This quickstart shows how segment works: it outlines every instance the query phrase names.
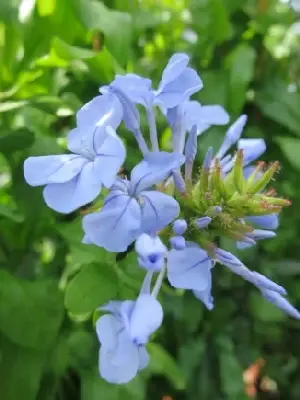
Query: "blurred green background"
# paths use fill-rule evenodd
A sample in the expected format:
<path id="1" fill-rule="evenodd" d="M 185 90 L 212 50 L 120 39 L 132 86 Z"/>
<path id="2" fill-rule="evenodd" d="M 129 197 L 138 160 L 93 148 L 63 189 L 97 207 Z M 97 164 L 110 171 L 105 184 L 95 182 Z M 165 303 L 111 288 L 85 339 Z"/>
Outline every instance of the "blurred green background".
<path id="1" fill-rule="evenodd" d="M 64 151 L 66 134 L 75 124 L 74 114 L 82 104 L 97 95 L 99 86 L 110 82 L 116 73 L 135 72 L 158 82 L 169 57 L 175 52 L 187 52 L 203 80 L 204 88 L 196 97 L 205 104 L 223 104 L 233 119 L 243 112 L 250 117 L 245 137 L 264 137 L 268 146 L 265 161 L 279 160 L 282 167 L 274 186 L 280 195 L 290 198 L 294 204 L 283 213 L 277 238 L 239 254 L 249 267 L 266 274 L 287 288 L 293 305 L 300 307 L 300 212 L 300 6 L 299 1 L 259 0 L 25 0 L 0 0 L 0 399 L 6 400 L 242 400 L 247 398 L 296 400 L 300 399 L 300 323 L 289 318 L 265 301 L 255 289 L 242 280 L 217 267 L 214 276 L 215 309 L 210 313 L 189 293 L 175 292 L 166 286 L 160 296 L 165 312 L 164 323 L 149 347 L 152 362 L 132 383 L 121 386 L 111 386 L 99 378 L 97 369 L 98 347 L 91 314 L 97 306 L 111 298 L 135 298 L 143 276 L 132 253 L 116 262 L 115 256 L 92 246 L 82 245 L 81 216 L 86 209 L 66 216 L 50 211 L 43 202 L 40 188 L 31 188 L 24 183 L 22 166 L 25 158 L 31 155 L 56 154 Z M 209 145 L 218 146 L 226 129 L 212 128 L 199 139 L 200 158 Z M 129 154 L 125 168 L 129 171 L 140 156 L 130 133 L 123 132 Z M 167 148 L 170 134 L 161 116 L 159 122 L 161 145 Z M 242 375 L 245 370 L 259 359 L 265 360 L 260 373 Z"/>

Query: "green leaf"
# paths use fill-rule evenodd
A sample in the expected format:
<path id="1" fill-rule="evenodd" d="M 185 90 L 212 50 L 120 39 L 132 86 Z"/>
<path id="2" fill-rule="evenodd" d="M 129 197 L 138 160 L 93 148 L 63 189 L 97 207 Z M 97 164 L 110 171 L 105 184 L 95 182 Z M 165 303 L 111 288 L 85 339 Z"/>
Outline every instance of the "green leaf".
<path id="1" fill-rule="evenodd" d="M 0 136 L 0 151 L 4 153 L 5 154 L 9 154 L 15 151 L 23 150 L 32 145 L 34 141 L 34 134 L 30 131 L 26 129 L 19 129 L 7 135 Z"/>
<path id="2" fill-rule="evenodd" d="M 64 41 L 57 37 L 55 37 L 52 42 L 52 48 L 57 56 L 61 58 L 66 60 L 81 59 L 86 59 L 94 57 L 96 54 L 94 51 L 87 49 L 75 46 L 70 45 L 64 42 Z"/>
<path id="3" fill-rule="evenodd" d="M 277 142 L 285 156 L 292 165 L 294 167 L 297 169 L 300 169 L 300 156 L 299 158 L 300 150 L 300 139 L 293 138 L 289 137 L 276 137 L 275 140 Z"/>
<path id="4" fill-rule="evenodd" d="M 228 11 L 225 4 L 223 0 L 210 0 L 208 3 L 210 11 L 210 31 L 214 38 L 217 43 L 222 42 L 227 39 L 231 36 L 232 32 Z"/>
<path id="5" fill-rule="evenodd" d="M 48 16 L 54 14 L 56 7 L 56 0 L 37 0 L 37 4 L 38 12 L 41 17 Z"/>
<path id="6" fill-rule="evenodd" d="M 125 385 L 113 385 L 106 382 L 99 376 L 99 371 L 95 368 L 94 370 L 90 370 L 85 372 L 82 377 L 81 394 L 81 400 L 97 400 L 101 399 L 110 400 L 145 400 L 145 387 L 144 383 L 139 375 L 135 379 L 129 383 Z"/>
<path id="7" fill-rule="evenodd" d="M 73 313 L 80 314 L 91 312 L 96 308 L 104 304 L 115 297 L 117 288 L 117 277 L 112 265 L 104 262 L 100 264 L 92 264 L 83 266 L 79 273 L 73 278 L 67 286 L 65 297 L 65 304 L 67 309 Z"/>
<path id="8" fill-rule="evenodd" d="M 0 204 L 0 217 L 4 217 L 9 219 L 15 222 L 21 222 L 24 220 L 24 216 L 16 211 L 10 206 L 12 205 L 6 205 Z"/>
<path id="9" fill-rule="evenodd" d="M 276 80 L 269 83 L 262 91 L 257 93 L 256 101 L 258 104 L 263 114 L 285 127 L 300 137 L 300 116 L 299 112 L 300 106 L 300 94 L 297 92 L 290 92 L 286 84 Z"/>
<path id="10" fill-rule="evenodd" d="M 12 101 L 2 102 L 0 105 L 0 113 L 3 113 L 21 108 L 28 103 L 28 102 L 24 100 L 19 100 L 21 101 Z"/>
<path id="11" fill-rule="evenodd" d="M 227 336 L 223 335 L 217 337 L 216 341 L 220 362 L 220 374 L 222 389 L 225 395 L 230 399 L 246 400 L 247 398 L 244 391 L 243 374 L 243 369 L 236 356 L 234 346 L 232 340 Z"/>
<path id="12" fill-rule="evenodd" d="M 264 322 L 278 322 L 282 321 L 286 318 L 286 314 L 264 298 L 260 293 L 252 292 L 249 301 L 251 312 L 253 316 L 260 320 Z"/>
<path id="13" fill-rule="evenodd" d="M 46 361 L 47 353 L 40 352 L 18 346 L 4 336 L 0 334 L 0 376 L 1 398 L 7 400 L 35 400 L 38 392 L 41 378 L 45 361 Z M 30 329 L 30 325 L 22 327 L 21 332 L 26 334 L 26 330 Z"/>
<path id="14" fill-rule="evenodd" d="M 48 280 L 33 282 L 29 282 L 17 279 L 4 270 L 0 270 L 0 331 L 17 344 L 34 349 L 45 350 L 49 349 L 58 333 L 63 317 L 63 300 L 62 295 L 58 290 L 56 282 Z"/>
<path id="15" fill-rule="evenodd" d="M 78 18 L 88 30 L 101 30 L 105 36 L 105 43 L 107 47 L 122 66 L 128 58 L 130 48 L 132 29 L 132 19 L 130 14 L 116 10 L 112 10 L 105 6 L 102 2 L 98 2 L 91 0 L 79 0 L 75 2 L 75 6 Z"/>
<path id="16" fill-rule="evenodd" d="M 229 101 L 229 106 L 231 111 L 236 114 L 240 113 L 243 107 L 246 100 L 246 93 L 249 85 L 253 78 L 256 55 L 255 51 L 252 47 L 245 43 L 241 43 L 232 51 L 229 55 L 225 61 L 225 65 L 229 73 L 230 78 L 229 85 L 230 90 Z"/>
<path id="17" fill-rule="evenodd" d="M 151 343 L 148 346 L 150 357 L 149 369 L 154 373 L 164 375 L 177 390 L 184 390 L 185 386 L 186 386 L 185 377 L 183 372 L 177 364 L 176 362 L 166 350 L 161 346 L 157 344 Z"/>

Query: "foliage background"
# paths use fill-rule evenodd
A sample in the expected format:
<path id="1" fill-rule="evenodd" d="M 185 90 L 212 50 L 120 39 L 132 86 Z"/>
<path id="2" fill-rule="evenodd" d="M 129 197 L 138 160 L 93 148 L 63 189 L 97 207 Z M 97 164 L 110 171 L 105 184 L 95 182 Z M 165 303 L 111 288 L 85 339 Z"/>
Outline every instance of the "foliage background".
<path id="1" fill-rule="evenodd" d="M 264 137 L 268 144 L 267 161 L 279 159 L 283 167 L 274 186 L 281 195 L 291 199 L 294 205 L 282 215 L 278 237 L 240 254 L 249 267 L 267 274 L 287 288 L 292 302 L 300 309 L 300 256 L 299 252 L 300 208 L 299 182 L 300 154 L 300 20 L 299 1 L 257 0 L 112 0 L 1 0 L 0 5 L 0 356 L 0 391 L 2 400 L 121 400 L 197 400 L 246 400 L 243 371 L 261 357 L 266 361 L 262 375 L 269 390 L 248 389 L 249 396 L 256 392 L 260 399 L 300 399 L 300 324 L 269 305 L 250 285 L 217 267 L 214 276 L 215 309 L 210 313 L 189 293 L 172 291 L 166 286 L 161 295 L 165 313 L 164 323 L 150 347 L 151 365 L 131 383 L 124 386 L 110 386 L 100 379 L 97 370 L 98 345 L 93 328 L 92 313 L 95 307 L 113 297 L 134 299 L 142 280 L 133 255 L 116 258 L 96 248 L 79 244 L 82 236 L 80 217 L 84 210 L 65 216 L 54 213 L 43 203 L 40 188 L 34 189 L 24 183 L 22 167 L 24 159 L 30 155 L 55 154 L 64 151 L 66 134 L 74 124 L 74 114 L 81 105 L 97 94 L 99 86 L 113 80 L 114 74 L 133 71 L 152 78 L 156 84 L 169 57 L 176 51 L 187 52 L 205 84 L 198 97 L 201 102 L 223 104 L 233 118 L 244 112 L 249 115 L 249 123 L 244 135 Z M 216 149 L 225 129 L 211 129 L 199 141 L 201 155 L 211 143 Z M 124 133 L 128 154 L 126 169 L 130 170 L 140 156 L 130 135 Z M 159 118 L 160 143 L 167 149 L 170 134 L 163 120 Z"/>

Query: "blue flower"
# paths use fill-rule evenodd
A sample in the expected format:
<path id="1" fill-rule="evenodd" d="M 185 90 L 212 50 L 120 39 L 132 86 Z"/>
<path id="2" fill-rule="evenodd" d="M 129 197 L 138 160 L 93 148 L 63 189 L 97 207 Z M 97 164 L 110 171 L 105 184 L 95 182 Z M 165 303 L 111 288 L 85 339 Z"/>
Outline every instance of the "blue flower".
<path id="1" fill-rule="evenodd" d="M 26 182 L 32 186 L 46 185 L 43 192 L 46 204 L 51 208 L 62 213 L 69 213 L 95 199 L 99 193 L 103 185 L 108 188 L 114 183 L 117 174 L 125 158 L 126 151 L 123 143 L 114 131 L 121 122 L 121 110 L 112 95 L 109 94 L 97 97 L 83 107 L 77 114 L 77 127 L 71 131 L 68 137 L 68 148 L 73 154 L 68 154 L 34 157 L 30 157 L 24 161 L 24 175 Z"/>
<path id="2" fill-rule="evenodd" d="M 260 290 L 263 296 L 270 302 L 290 316 L 297 319 L 300 319 L 300 314 L 298 310 L 289 303 L 287 299 L 283 297 L 280 293 L 270 290 L 262 288 L 260 288 Z"/>
<path id="3" fill-rule="evenodd" d="M 113 187 L 110 193 L 105 199 L 104 206 L 100 212 L 88 215 L 83 218 L 83 228 L 89 239 L 98 246 L 103 247 L 108 251 L 117 252 L 125 251 L 130 244 L 142 233 L 153 234 L 166 226 L 178 216 L 179 212 L 179 206 L 176 200 L 172 197 L 164 193 L 148 189 L 166 179 L 170 174 L 172 170 L 180 167 L 184 161 L 184 157 L 176 153 L 156 152 L 158 153 L 149 153 L 147 157 L 134 168 L 131 173 L 131 180 L 119 180 Z"/>
<path id="4" fill-rule="evenodd" d="M 268 214 L 270 215 L 256 216 L 250 216 L 245 218 L 245 220 L 254 224 L 264 229 L 277 229 L 279 225 L 279 221 L 278 216 L 277 214 Z"/>
<path id="5" fill-rule="evenodd" d="M 189 246 L 182 250 L 171 250 L 168 255 L 167 268 L 167 276 L 170 283 L 173 287 L 177 288 L 193 290 L 194 294 L 206 305 L 208 309 L 212 309 L 211 284 L 211 270 L 213 266 L 212 260 L 208 255 L 206 251 L 202 250 L 199 246 L 194 243 L 189 243 Z"/>
<path id="6" fill-rule="evenodd" d="M 164 260 L 167 253 L 167 249 L 158 236 L 151 236 L 145 233 L 140 235 L 137 239 L 135 243 L 135 249 L 138 256 L 138 261 L 140 266 L 150 271 L 160 271 L 164 264 L 165 260 Z"/>
<path id="7" fill-rule="evenodd" d="M 245 167 L 254 161 L 264 153 L 266 149 L 266 145 L 264 139 L 240 139 L 242 132 L 247 121 L 246 115 L 241 115 L 230 127 L 227 131 L 224 138 L 223 142 L 220 147 L 215 157 L 219 159 L 222 169 L 224 173 L 228 173 L 232 169 L 235 159 L 230 155 L 225 156 L 225 155 L 231 147 L 237 143 L 237 149 L 243 149 L 244 165 Z"/>
<path id="8" fill-rule="evenodd" d="M 155 93 L 155 102 L 160 105 L 165 109 L 173 108 L 185 101 L 189 99 L 191 95 L 199 91 L 203 87 L 203 83 L 195 70 L 187 66 L 189 62 L 189 58 L 186 54 L 178 53 L 172 56 L 164 70 L 162 76 L 158 89 Z"/>
<path id="9" fill-rule="evenodd" d="M 162 307 L 158 301 L 149 294 L 141 293 L 136 301 L 125 301 L 121 302 L 113 301 L 100 309 L 110 313 L 99 318 L 96 324 L 97 335 L 101 344 L 99 355 L 99 370 L 102 377 L 109 382 L 119 384 L 126 383 L 133 379 L 140 370 L 146 367 L 149 361 L 149 356 L 145 346 L 149 340 L 149 336 L 161 326 L 163 315 Z"/>

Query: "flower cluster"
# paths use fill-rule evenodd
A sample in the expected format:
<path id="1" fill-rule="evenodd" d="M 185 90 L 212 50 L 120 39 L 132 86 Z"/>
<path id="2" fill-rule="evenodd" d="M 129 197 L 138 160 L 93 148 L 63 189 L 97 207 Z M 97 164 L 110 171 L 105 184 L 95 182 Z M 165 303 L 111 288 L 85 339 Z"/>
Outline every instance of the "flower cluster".
<path id="1" fill-rule="evenodd" d="M 100 88 L 101 94 L 82 107 L 77 114 L 77 127 L 68 134 L 69 154 L 27 158 L 24 165 L 25 180 L 32 186 L 46 185 L 43 192 L 45 201 L 50 208 L 62 213 L 68 213 L 95 200 L 104 186 L 107 190 L 102 208 L 83 217 L 84 244 L 100 246 L 110 252 L 124 252 L 134 243 L 138 266 L 146 270 L 140 293 L 135 301 L 111 301 L 99 309 L 105 313 L 97 320 L 96 327 L 101 347 L 99 355 L 99 368 L 101 376 L 109 382 L 124 383 L 134 378 L 139 370 L 146 367 L 149 358 L 146 348 L 150 335 L 160 327 L 164 314 L 157 297 L 165 277 L 172 287 L 191 291 L 210 311 L 213 307 L 212 286 L 212 270 L 218 263 L 252 283 L 266 299 L 293 317 L 300 319 L 300 313 L 287 301 L 285 289 L 260 273 L 250 270 L 233 254 L 219 247 L 219 239 L 224 236 L 231 238 L 239 249 L 252 246 L 259 240 L 272 238 L 278 225 L 278 213 L 290 202 L 274 195 L 274 191 L 265 189 L 280 166 L 277 162 L 267 166 L 262 162 L 252 163 L 266 151 L 264 139 L 240 139 L 247 118 L 243 114 L 230 126 L 218 151 L 209 148 L 199 169 L 193 168 L 197 152 L 197 137 L 212 125 L 226 125 L 230 121 L 227 113 L 220 105 L 203 105 L 189 98 L 203 87 L 202 82 L 195 70 L 188 66 L 189 58 L 184 54 L 174 54 L 165 68 L 157 90 L 153 90 L 151 81 L 134 74 L 118 75 L 110 85 Z M 121 122 L 134 136 L 141 153 L 141 160 L 132 170 L 129 178 L 122 176 L 121 168 L 126 156 L 126 148 L 116 132 Z M 172 152 L 160 151 L 156 123 L 156 108 L 162 112 L 172 131 Z M 149 138 L 145 138 L 141 131 L 137 104 L 145 109 L 149 127 Z M 238 147 L 232 154 L 232 146 Z M 152 284 L 155 275 L 157 281 Z"/>

